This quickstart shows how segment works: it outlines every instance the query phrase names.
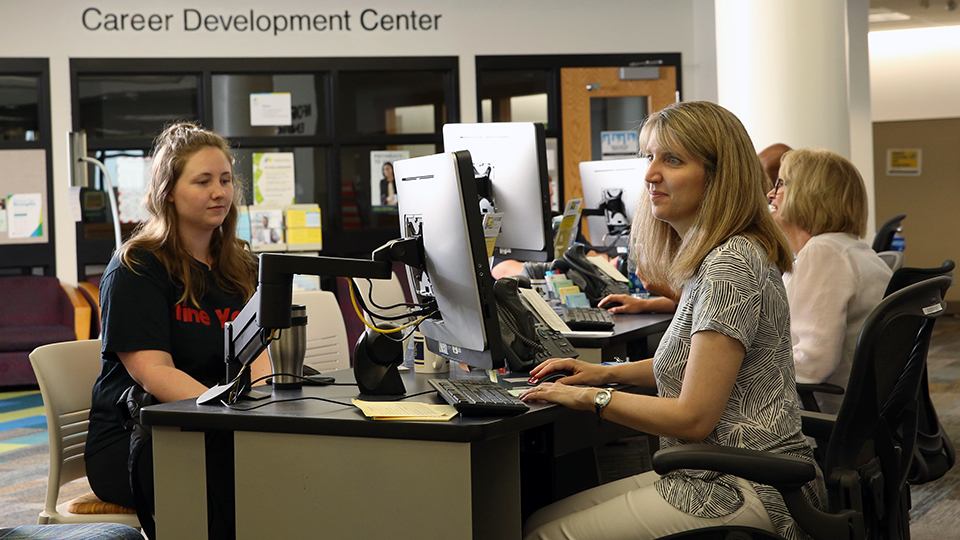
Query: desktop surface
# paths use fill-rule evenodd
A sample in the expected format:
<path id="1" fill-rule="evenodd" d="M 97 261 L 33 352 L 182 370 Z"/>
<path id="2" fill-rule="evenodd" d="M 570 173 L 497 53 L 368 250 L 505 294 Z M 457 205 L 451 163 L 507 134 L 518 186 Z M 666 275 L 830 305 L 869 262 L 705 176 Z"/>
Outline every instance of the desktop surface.
<path id="1" fill-rule="evenodd" d="M 563 409 L 554 405 L 532 403 L 528 412 L 516 416 L 466 417 L 459 415 L 447 422 L 413 421 L 377 421 L 367 418 L 349 400 L 356 399 L 371 401 L 395 401 L 400 399 L 438 404 L 445 404 L 429 383 L 429 379 L 449 377 L 447 373 L 422 374 L 408 372 L 400 374 L 407 391 L 406 396 L 369 396 L 360 394 L 356 386 L 330 386 L 285 390 L 274 389 L 272 396 L 263 400 L 239 402 L 238 407 L 258 407 L 251 410 L 230 409 L 222 405 L 197 405 L 194 399 L 151 406 L 142 411 L 143 422 L 153 426 L 168 426 L 191 430 L 221 429 L 225 430 L 383 438 L 467 442 L 487 440 L 551 422 L 563 414 Z M 356 384 L 352 370 L 330 372 L 338 384 Z M 507 383 L 501 382 L 506 387 L 526 386 L 525 382 Z M 505 377 L 526 380 L 526 374 Z"/>

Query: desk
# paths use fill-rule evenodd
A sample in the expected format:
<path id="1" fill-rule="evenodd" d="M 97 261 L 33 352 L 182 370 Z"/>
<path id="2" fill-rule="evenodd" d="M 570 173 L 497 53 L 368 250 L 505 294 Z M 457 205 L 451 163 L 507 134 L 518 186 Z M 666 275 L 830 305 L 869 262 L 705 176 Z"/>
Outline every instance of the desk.
<path id="1" fill-rule="evenodd" d="M 456 418 L 449 422 L 381 422 L 368 420 L 349 401 L 358 396 L 356 386 L 329 386 L 275 392 L 273 398 L 323 397 L 340 403 L 312 400 L 273 403 L 250 411 L 234 411 L 221 406 L 198 406 L 192 399 L 144 408 L 141 420 L 153 427 L 157 530 L 159 539 L 206 538 L 206 498 L 203 430 L 233 430 L 236 462 L 236 506 L 238 539 L 291 538 L 371 538 L 520 539 L 522 525 L 521 504 L 520 433 L 578 418 L 593 418 L 587 413 L 556 406 L 533 404 L 526 414 L 503 418 Z M 427 381 L 438 374 L 402 373 L 409 399 L 435 403 L 441 402 Z M 353 371 L 334 372 L 339 383 L 353 382 Z M 607 423 L 618 436 L 627 428 Z"/>
<path id="2" fill-rule="evenodd" d="M 649 314 L 612 314 L 615 325 L 612 335 L 605 337 L 579 337 L 571 336 L 567 339 L 580 353 L 580 359 L 594 363 L 614 361 L 614 357 L 626 359 L 628 355 L 628 346 L 641 350 L 645 353 L 647 349 L 647 338 L 665 331 L 672 320 L 673 314 Z"/>

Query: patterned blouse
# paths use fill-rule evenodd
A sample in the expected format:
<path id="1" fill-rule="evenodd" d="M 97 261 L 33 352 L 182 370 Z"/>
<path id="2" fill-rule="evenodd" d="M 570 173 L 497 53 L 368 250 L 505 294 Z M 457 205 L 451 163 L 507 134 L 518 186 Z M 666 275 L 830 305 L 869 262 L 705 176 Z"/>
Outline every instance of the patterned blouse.
<path id="1" fill-rule="evenodd" d="M 735 338 L 744 345 L 746 352 L 732 392 L 718 424 L 703 443 L 781 453 L 813 461 L 812 451 L 800 429 L 799 403 L 796 389 L 789 323 L 789 308 L 781 275 L 776 265 L 766 262 L 763 249 L 744 236 L 734 236 L 710 252 L 694 277 L 685 284 L 675 316 L 656 352 L 653 367 L 660 397 L 678 398 L 690 348 L 691 335 L 699 331 L 710 330 Z M 710 471 L 681 470 L 666 475 L 656 482 L 656 490 L 668 503 L 680 510 L 699 517 L 714 518 L 731 514 L 742 506 L 743 498 L 735 477 Z M 779 534 L 791 540 L 807 538 L 791 517 L 779 493 L 770 486 L 752 483 Z M 822 477 L 818 471 L 818 478 L 804 486 L 804 495 L 819 509 L 826 499 Z M 696 442 L 661 436 L 661 448 Z"/>

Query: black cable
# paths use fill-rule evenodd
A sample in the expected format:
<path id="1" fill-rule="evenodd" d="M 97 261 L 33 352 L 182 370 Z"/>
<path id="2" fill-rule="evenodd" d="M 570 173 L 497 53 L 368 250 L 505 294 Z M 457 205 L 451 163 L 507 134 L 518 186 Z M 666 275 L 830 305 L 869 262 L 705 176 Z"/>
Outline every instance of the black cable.
<path id="1" fill-rule="evenodd" d="M 368 293 L 368 298 L 371 304 L 375 307 L 379 309 L 384 310 L 393 309 L 399 307 L 413 307 L 422 308 L 426 306 L 425 304 L 411 303 L 400 303 L 385 307 L 378 305 L 373 299 L 372 294 L 373 284 L 371 278 L 365 278 L 365 279 L 369 286 Z"/>
<path id="2" fill-rule="evenodd" d="M 373 312 L 367 307 L 355 281 L 351 279 L 350 282 L 354 295 L 361 310 L 373 319 L 379 319 L 385 321 L 389 321 L 406 320 L 412 317 L 416 318 L 425 315 L 432 315 L 431 309 L 435 310 L 435 302 L 429 302 L 425 304 L 413 304 L 422 308 L 413 312 L 409 312 L 402 315 L 390 316 L 379 315 Z"/>
<path id="3" fill-rule="evenodd" d="M 306 400 L 316 400 L 349 407 L 357 407 L 351 403 L 345 403 L 340 401 L 314 396 L 300 396 L 302 397 L 272 400 L 249 407 L 241 407 L 221 400 L 221 403 L 229 409 L 239 411 L 249 411 L 271 404 L 291 402 Z M 393 401 L 399 401 L 435 392 L 435 389 L 414 394 L 405 395 Z"/>

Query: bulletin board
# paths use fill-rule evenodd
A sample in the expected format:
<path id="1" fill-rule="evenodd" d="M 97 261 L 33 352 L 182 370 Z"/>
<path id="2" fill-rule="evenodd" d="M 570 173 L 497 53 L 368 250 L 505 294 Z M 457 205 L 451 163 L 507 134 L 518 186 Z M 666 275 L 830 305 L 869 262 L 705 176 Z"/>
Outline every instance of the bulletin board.
<path id="1" fill-rule="evenodd" d="M 23 150 L 0 150 L 0 197 L 3 201 L 4 210 L 0 210 L 0 245 L 23 244 L 40 244 L 49 242 L 49 211 L 47 185 L 46 154 L 45 149 L 27 149 Z M 17 207 L 27 209 L 22 211 L 16 211 Z"/>

